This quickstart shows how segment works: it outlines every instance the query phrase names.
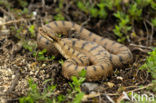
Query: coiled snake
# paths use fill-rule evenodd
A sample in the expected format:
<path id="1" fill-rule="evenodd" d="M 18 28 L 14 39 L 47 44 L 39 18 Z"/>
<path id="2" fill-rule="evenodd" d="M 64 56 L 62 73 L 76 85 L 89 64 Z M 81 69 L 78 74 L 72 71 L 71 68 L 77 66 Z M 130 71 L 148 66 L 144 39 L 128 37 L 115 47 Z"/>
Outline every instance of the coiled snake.
<path id="1" fill-rule="evenodd" d="M 72 75 L 73 76 L 78 76 L 79 72 L 83 69 L 87 70 L 86 71 L 86 80 L 89 81 L 96 81 L 101 79 L 105 79 L 108 75 L 112 74 L 113 68 L 115 66 L 121 66 L 124 64 L 130 63 L 132 61 L 133 57 L 131 51 L 125 46 L 121 44 L 106 38 L 101 37 L 79 25 L 72 22 L 66 21 L 54 21 L 44 26 L 39 28 L 39 32 L 37 38 L 38 44 L 41 48 L 45 48 L 49 51 L 51 51 L 56 52 L 56 48 L 67 60 L 62 64 L 62 74 L 68 79 L 70 79 Z M 72 38 L 60 38 L 56 35 L 59 34 L 68 35 L 68 32 L 73 29 L 78 33 L 80 39 Z"/>

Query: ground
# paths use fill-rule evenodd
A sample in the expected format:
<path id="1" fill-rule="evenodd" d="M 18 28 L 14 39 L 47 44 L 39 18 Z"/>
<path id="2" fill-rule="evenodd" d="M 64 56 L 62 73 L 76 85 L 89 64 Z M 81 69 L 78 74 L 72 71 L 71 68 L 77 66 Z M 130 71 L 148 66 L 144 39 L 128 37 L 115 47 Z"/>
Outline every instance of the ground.
<path id="1" fill-rule="evenodd" d="M 56 84 L 57 86 L 55 91 L 56 95 L 61 94 L 65 95 L 71 88 L 69 84 L 70 81 L 63 77 L 61 73 L 61 64 L 58 62 L 65 59 L 60 55 L 55 56 L 55 59 L 50 59 L 38 60 L 37 56 L 34 56 L 32 50 L 28 47 L 24 47 L 23 41 L 32 46 L 37 45 L 36 40 L 36 36 L 38 32 L 38 27 L 51 21 L 57 20 L 55 15 L 61 11 L 59 10 L 52 10 L 57 8 L 58 2 L 54 1 L 47 0 L 46 3 L 42 2 L 38 2 L 33 0 L 28 2 L 27 10 L 20 11 L 22 7 L 18 1 L 17 7 L 13 6 L 11 10 L 4 7 L 0 7 L 0 70 L 0 102 L 5 102 L 14 103 L 18 102 L 19 98 L 27 95 L 29 89 L 28 82 L 31 78 L 38 86 L 39 90 L 43 91 L 48 85 L 52 85 Z M 112 99 L 116 102 L 121 101 L 123 91 L 129 93 L 133 91 L 139 94 L 144 93 L 154 93 L 153 91 L 149 91 L 145 88 L 152 86 L 152 81 L 153 79 L 150 73 L 145 70 L 140 70 L 139 67 L 144 64 L 147 56 L 148 56 L 148 52 L 152 51 L 152 47 L 156 46 L 156 37 L 152 35 L 151 39 L 149 32 L 156 32 L 152 29 L 149 29 L 150 24 L 147 22 L 144 23 L 145 26 L 140 26 L 141 24 L 136 24 L 135 30 L 137 34 L 134 38 L 131 33 L 128 33 L 130 39 L 121 43 L 130 48 L 132 52 L 134 57 L 133 62 L 123 66 L 123 67 L 114 68 L 114 72 L 112 76 L 105 80 L 95 82 L 90 84 L 85 88 L 83 85 L 81 88 L 85 95 L 87 99 L 84 99 L 85 102 L 111 102 Z M 96 33 L 101 36 L 109 38 L 116 41 L 118 37 L 113 33 L 114 26 L 116 22 L 115 18 L 112 18 L 112 15 L 110 15 L 111 18 L 107 17 L 107 20 L 103 20 L 98 18 L 93 18 L 87 15 L 86 15 L 75 7 L 70 0 L 69 4 L 65 2 L 65 9 L 60 12 L 67 21 L 72 21 L 78 24 L 82 25 L 86 28 Z M 45 53 L 45 57 L 54 54 Z M 40 51 L 39 48 L 35 48 L 36 53 Z M 11 4 L 16 4 L 18 0 L 16 0 Z M 92 91 L 89 87 L 94 87 L 95 86 Z M 45 80 L 49 80 L 48 82 L 44 83 Z M 89 95 L 92 93 L 93 91 L 93 95 Z"/>

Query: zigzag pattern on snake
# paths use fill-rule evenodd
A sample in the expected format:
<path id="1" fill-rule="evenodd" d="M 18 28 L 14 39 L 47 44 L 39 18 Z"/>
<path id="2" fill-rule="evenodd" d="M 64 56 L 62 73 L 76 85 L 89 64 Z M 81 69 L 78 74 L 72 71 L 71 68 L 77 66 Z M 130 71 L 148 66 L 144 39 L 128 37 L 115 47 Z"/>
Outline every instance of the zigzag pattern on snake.
<path id="1" fill-rule="evenodd" d="M 121 44 L 111 40 L 107 38 L 104 38 L 86 29 L 79 25 L 72 22 L 66 21 L 54 21 L 44 26 L 39 28 L 39 32 L 37 38 L 38 44 L 41 48 L 45 48 L 49 51 L 53 52 L 54 53 L 60 52 L 67 60 L 62 64 L 62 74 L 68 79 L 70 79 L 72 75 L 73 76 L 78 76 L 78 73 L 83 69 L 87 70 L 86 75 L 86 80 L 89 81 L 96 81 L 101 79 L 105 79 L 108 75 L 112 74 L 114 65 L 115 66 L 121 66 L 124 64 L 130 63 L 132 61 L 133 57 L 131 52 L 128 47 L 125 46 Z M 56 35 L 58 34 L 62 34 L 68 36 L 68 32 L 71 30 L 75 30 L 79 35 L 80 39 L 72 38 L 60 38 Z"/>

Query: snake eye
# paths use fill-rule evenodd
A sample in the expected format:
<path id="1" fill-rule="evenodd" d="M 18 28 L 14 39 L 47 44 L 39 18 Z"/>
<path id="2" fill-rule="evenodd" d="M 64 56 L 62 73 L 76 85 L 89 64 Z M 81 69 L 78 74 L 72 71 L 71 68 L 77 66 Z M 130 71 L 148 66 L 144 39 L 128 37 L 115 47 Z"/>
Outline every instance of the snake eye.
<path id="1" fill-rule="evenodd" d="M 45 33 L 45 31 L 41 28 L 39 28 L 39 31 Z"/>

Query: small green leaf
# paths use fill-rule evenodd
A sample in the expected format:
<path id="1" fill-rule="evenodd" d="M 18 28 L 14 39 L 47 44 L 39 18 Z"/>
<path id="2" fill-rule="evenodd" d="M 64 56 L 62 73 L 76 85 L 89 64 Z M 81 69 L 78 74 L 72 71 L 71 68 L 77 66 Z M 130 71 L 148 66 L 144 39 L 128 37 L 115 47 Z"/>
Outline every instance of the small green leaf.
<path id="1" fill-rule="evenodd" d="M 59 103 L 64 101 L 65 97 L 64 95 L 59 95 L 57 98 Z"/>
<path id="2" fill-rule="evenodd" d="M 59 20 L 65 20 L 64 16 L 60 13 L 58 13 L 58 14 L 54 16 L 54 20 L 58 21 Z"/>
<path id="3" fill-rule="evenodd" d="M 81 77 L 85 77 L 86 75 L 86 70 L 84 69 L 82 69 L 80 73 L 79 71 L 79 76 Z"/>
<path id="4" fill-rule="evenodd" d="M 81 103 L 82 98 L 83 100 L 84 93 L 82 92 L 77 94 L 76 95 L 76 96 L 73 101 L 72 103 Z"/>
<path id="5" fill-rule="evenodd" d="M 55 56 L 51 56 L 51 60 L 54 60 L 55 58 Z"/>
<path id="6" fill-rule="evenodd" d="M 31 25 L 28 29 L 31 34 L 31 37 L 35 37 L 35 29 L 34 25 Z"/>
<path id="7" fill-rule="evenodd" d="M 153 18 L 151 21 L 154 27 L 156 27 L 156 18 Z"/>
<path id="8" fill-rule="evenodd" d="M 91 8 L 90 10 L 91 16 L 96 17 L 98 16 L 98 10 L 95 8 Z"/>
<path id="9" fill-rule="evenodd" d="M 45 60 L 45 57 L 42 55 L 38 57 L 37 60 L 41 61 Z"/>
<path id="10" fill-rule="evenodd" d="M 43 84 L 45 84 L 53 79 L 48 79 L 44 81 Z"/>
<path id="11" fill-rule="evenodd" d="M 59 59 L 59 63 L 62 64 L 65 62 L 61 59 L 60 61 Z"/>
<path id="12" fill-rule="evenodd" d="M 87 12 L 87 9 L 84 3 L 80 1 L 78 1 L 77 5 L 79 9 L 85 12 Z"/>

